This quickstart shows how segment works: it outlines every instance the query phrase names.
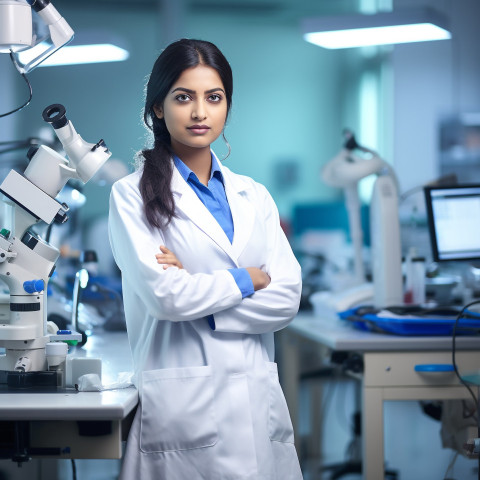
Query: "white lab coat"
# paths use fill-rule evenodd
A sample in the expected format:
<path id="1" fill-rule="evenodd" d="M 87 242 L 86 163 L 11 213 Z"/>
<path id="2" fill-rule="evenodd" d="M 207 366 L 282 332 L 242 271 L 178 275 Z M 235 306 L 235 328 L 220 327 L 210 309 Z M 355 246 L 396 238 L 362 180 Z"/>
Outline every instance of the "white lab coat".
<path id="1" fill-rule="evenodd" d="M 163 230 L 150 228 L 147 223 L 139 190 L 140 171 L 121 179 L 113 186 L 110 200 L 109 235 L 115 259 L 122 273 L 124 302 L 128 333 L 134 362 L 135 382 L 140 392 L 140 403 L 130 432 L 122 468 L 121 480 L 301 480 L 302 476 L 293 442 L 293 431 L 284 396 L 280 386 L 274 356 L 273 332 L 285 327 L 297 313 L 301 288 L 300 267 L 280 226 L 277 209 L 266 188 L 247 177 L 232 173 L 228 168 L 221 166 L 234 223 L 234 239 L 231 245 L 221 227 L 174 167 L 172 189 L 178 216 Z M 228 268 L 259 266 L 271 276 L 271 285 L 244 299 Z M 185 267 L 181 270 L 174 267 L 165 270 L 155 261 L 161 244 L 170 248 Z M 204 317 L 214 313 L 216 330 L 212 331 Z"/>

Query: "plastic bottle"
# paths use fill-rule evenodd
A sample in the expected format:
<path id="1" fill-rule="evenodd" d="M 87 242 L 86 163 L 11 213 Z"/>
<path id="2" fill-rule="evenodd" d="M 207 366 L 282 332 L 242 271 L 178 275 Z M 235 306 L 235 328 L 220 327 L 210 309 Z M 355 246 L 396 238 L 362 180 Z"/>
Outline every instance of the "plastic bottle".
<path id="1" fill-rule="evenodd" d="M 63 342 L 48 342 L 45 347 L 45 351 L 47 360 L 48 370 L 57 372 L 57 387 L 65 388 L 66 368 L 66 359 L 68 351 L 68 345 Z"/>
<path id="2" fill-rule="evenodd" d="M 426 300 L 425 287 L 425 279 L 426 275 L 425 258 L 423 257 L 413 257 L 412 260 L 412 283 L 413 303 L 419 305 L 424 304 Z"/>
<path id="3" fill-rule="evenodd" d="M 413 246 L 409 251 L 406 260 L 406 267 L 405 269 L 406 277 L 404 299 L 405 304 L 413 304 L 420 305 L 424 304 L 426 300 L 425 289 L 425 279 L 426 275 L 425 258 L 416 255 L 416 250 Z"/>

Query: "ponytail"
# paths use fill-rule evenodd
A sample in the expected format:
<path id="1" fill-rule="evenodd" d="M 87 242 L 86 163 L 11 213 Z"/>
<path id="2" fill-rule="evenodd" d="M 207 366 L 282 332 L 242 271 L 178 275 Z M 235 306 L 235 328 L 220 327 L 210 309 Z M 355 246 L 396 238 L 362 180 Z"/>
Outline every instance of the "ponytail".
<path id="1" fill-rule="evenodd" d="M 175 206 L 173 196 L 171 189 L 171 181 L 173 173 L 173 164 L 170 150 L 166 145 L 155 142 L 154 149 L 146 149 L 141 152 L 143 159 L 143 171 L 140 182 L 140 192 L 142 196 L 146 218 L 151 227 L 162 228 L 167 226 L 175 215 Z"/>

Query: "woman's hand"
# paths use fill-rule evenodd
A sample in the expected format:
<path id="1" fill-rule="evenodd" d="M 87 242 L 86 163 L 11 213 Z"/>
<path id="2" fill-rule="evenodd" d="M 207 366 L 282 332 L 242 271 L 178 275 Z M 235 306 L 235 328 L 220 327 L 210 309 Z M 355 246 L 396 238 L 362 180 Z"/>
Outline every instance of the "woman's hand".
<path id="1" fill-rule="evenodd" d="M 162 253 L 156 254 L 155 256 L 158 264 L 163 264 L 163 268 L 166 269 L 174 266 L 180 269 L 183 269 L 183 265 L 181 263 L 177 258 L 174 253 L 170 251 L 167 247 L 162 245 L 159 247 Z"/>
<path id="2" fill-rule="evenodd" d="M 246 269 L 250 276 L 252 280 L 255 291 L 262 289 L 266 287 L 271 283 L 271 279 L 267 273 L 256 267 L 247 267 Z"/>

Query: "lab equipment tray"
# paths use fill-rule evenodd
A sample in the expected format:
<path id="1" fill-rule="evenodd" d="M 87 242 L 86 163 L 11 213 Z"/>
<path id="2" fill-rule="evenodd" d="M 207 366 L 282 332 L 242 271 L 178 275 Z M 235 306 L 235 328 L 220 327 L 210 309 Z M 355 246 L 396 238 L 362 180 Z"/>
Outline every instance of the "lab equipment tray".
<path id="1" fill-rule="evenodd" d="M 338 314 L 340 318 L 349 322 L 356 328 L 366 331 L 370 331 L 400 335 L 422 335 L 426 336 L 445 335 L 452 335 L 456 320 L 461 310 L 460 308 L 445 308 L 425 309 L 418 307 L 394 307 L 382 310 L 363 306 L 343 311 Z M 480 314 L 467 310 L 457 323 L 456 330 L 456 335 L 472 335 L 480 333 Z"/>

